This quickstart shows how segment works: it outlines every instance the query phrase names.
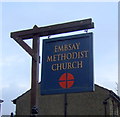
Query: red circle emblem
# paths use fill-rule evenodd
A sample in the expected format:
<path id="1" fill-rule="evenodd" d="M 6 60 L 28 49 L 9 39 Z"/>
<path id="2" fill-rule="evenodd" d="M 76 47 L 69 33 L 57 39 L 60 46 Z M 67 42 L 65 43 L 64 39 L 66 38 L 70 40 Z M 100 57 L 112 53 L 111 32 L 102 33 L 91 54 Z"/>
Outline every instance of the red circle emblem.
<path id="1" fill-rule="evenodd" d="M 68 73 L 64 73 L 64 75 L 63 73 L 59 79 L 59 85 L 63 88 L 69 88 L 73 86 L 74 82 L 74 76 L 72 74 Z"/>

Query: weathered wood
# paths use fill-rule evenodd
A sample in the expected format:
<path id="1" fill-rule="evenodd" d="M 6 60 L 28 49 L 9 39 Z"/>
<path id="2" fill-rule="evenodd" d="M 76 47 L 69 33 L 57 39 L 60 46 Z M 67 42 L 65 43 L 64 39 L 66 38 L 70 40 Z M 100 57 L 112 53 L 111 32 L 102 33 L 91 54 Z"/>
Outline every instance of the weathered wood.
<path id="1" fill-rule="evenodd" d="M 69 32 L 81 30 L 94 28 L 94 23 L 93 23 L 91 18 L 89 19 L 88 19 L 76 21 L 65 23 L 53 25 L 42 27 L 38 27 L 38 29 L 36 30 L 31 29 L 25 30 L 14 32 L 11 33 L 11 37 L 13 38 L 17 37 L 21 37 L 23 39 L 29 39 L 34 37 L 34 35 L 38 35 L 38 37 L 46 36 L 51 35 L 59 34 Z"/>
<path id="2" fill-rule="evenodd" d="M 36 57 L 36 61 L 33 57 L 32 59 L 32 63 L 31 78 L 31 105 L 30 110 L 31 108 L 31 114 L 34 115 L 35 113 L 38 114 L 37 112 L 38 106 L 38 89 L 39 75 L 39 51 L 40 41 L 38 36 L 36 34 L 33 38 L 33 43 L 32 47 L 35 55 Z M 36 30 L 37 28 L 37 26 L 35 26 L 34 25 L 33 30 Z"/>
<path id="3" fill-rule="evenodd" d="M 37 60 L 36 61 L 33 57 L 32 59 L 32 63 L 31 78 L 31 105 L 30 109 L 33 109 L 35 106 L 37 109 L 38 103 L 37 105 L 38 101 L 37 99 L 38 97 L 38 89 L 39 75 L 39 37 L 33 37 L 33 50 L 36 55 Z M 31 114 L 33 114 L 32 111 Z"/>

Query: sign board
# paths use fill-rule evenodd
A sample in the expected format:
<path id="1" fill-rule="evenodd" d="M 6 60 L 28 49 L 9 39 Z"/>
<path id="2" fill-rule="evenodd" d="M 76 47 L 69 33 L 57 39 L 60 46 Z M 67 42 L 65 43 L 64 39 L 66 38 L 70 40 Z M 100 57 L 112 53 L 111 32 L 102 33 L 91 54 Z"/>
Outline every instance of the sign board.
<path id="1" fill-rule="evenodd" d="M 89 92 L 94 90 L 93 75 L 93 33 L 86 33 L 82 34 L 63 37 L 54 38 L 48 39 L 44 39 L 43 42 L 43 46 L 42 65 L 41 86 L 41 95 L 50 94 L 72 93 L 75 92 Z"/>

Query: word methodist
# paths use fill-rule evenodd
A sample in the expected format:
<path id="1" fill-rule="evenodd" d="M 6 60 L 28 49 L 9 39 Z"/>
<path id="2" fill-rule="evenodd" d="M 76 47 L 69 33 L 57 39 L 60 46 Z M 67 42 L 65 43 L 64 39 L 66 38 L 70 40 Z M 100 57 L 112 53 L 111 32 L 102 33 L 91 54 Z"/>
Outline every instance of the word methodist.
<path id="1" fill-rule="evenodd" d="M 58 94 L 63 93 L 82 92 L 94 91 L 93 76 L 93 34 L 91 33 L 84 33 L 86 34 L 75 35 L 63 37 L 48 39 L 44 39 L 43 42 L 43 48 L 42 63 L 41 90 L 41 94 Z"/>

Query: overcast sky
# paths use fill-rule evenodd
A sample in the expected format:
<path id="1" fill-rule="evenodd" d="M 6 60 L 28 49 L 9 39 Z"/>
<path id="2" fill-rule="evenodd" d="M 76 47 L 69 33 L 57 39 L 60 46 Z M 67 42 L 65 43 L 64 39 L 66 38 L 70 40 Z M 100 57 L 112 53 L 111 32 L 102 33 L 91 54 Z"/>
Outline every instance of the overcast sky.
<path id="1" fill-rule="evenodd" d="M 1 93 L 0 98 L 4 100 L 3 106 L 3 115 L 12 113 L 10 112 L 15 112 L 15 107 L 11 101 L 19 96 L 25 92 L 30 88 L 31 79 L 30 74 L 31 76 L 31 58 L 10 36 L 10 32 L 34 28 L 33 25 L 42 26 L 73 21 L 89 18 L 91 18 L 95 24 L 95 28 L 88 31 L 94 33 L 94 75 L 95 83 L 108 89 L 112 90 L 116 93 L 117 84 L 118 80 L 118 26 L 117 28 L 118 22 L 118 2 L 44 2 L 6 2 L 2 2 L 0 8 L 3 7 L 0 11 L 2 18 L 2 23 L 0 22 L 2 26 L 2 31 L 0 36 L 1 40 L 1 44 L 0 65 L 1 75 L 0 90 L 2 89 Z M 74 33 L 64 34 L 64 36 L 67 35 L 80 34 L 85 32 L 83 31 L 79 31 Z M 32 42 L 28 41 L 28 45 Z M 42 45 L 42 38 L 41 40 L 41 47 Z M 55 36 L 51 36 L 51 38 L 53 37 Z M 42 53 L 40 50 L 40 54 Z M 40 80 L 41 74 L 39 78 Z M 58 35 L 61 36 L 63 35 Z M 43 37 L 46 38 L 48 37 Z"/>

